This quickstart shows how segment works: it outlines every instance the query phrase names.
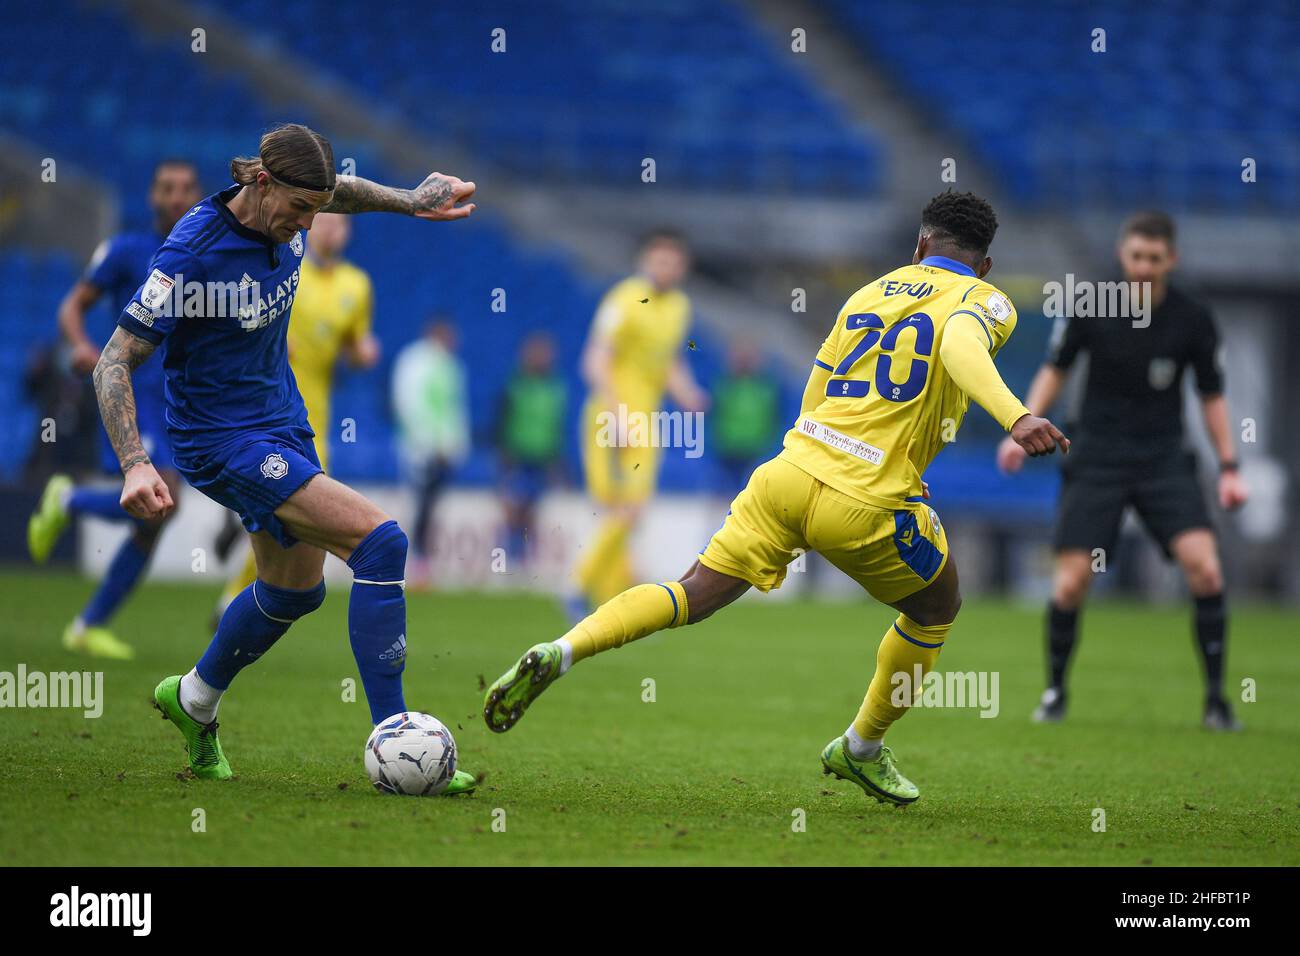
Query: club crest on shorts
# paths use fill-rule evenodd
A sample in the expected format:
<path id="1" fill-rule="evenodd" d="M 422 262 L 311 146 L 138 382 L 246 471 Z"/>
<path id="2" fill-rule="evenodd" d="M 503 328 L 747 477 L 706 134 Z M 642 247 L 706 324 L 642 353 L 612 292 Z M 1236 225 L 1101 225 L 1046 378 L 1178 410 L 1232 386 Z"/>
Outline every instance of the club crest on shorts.
<path id="1" fill-rule="evenodd" d="M 1153 358 L 1150 362 L 1148 376 L 1150 386 L 1156 390 L 1163 390 L 1169 388 L 1176 376 L 1177 370 L 1176 362 L 1170 358 Z"/>
<path id="2" fill-rule="evenodd" d="M 278 453 L 272 453 L 265 458 L 260 467 L 261 473 L 266 477 L 279 480 L 284 477 L 288 471 L 288 462 Z"/>

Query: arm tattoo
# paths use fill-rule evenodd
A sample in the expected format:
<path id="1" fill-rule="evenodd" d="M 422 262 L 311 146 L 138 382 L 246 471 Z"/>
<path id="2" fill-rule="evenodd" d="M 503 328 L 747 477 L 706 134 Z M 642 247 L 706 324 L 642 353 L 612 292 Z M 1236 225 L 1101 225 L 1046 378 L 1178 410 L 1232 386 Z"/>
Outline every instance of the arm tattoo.
<path id="1" fill-rule="evenodd" d="M 333 198 L 319 211 L 349 214 L 368 212 L 391 212 L 413 215 L 421 211 L 439 208 L 452 196 L 452 185 L 445 177 L 432 174 L 414 189 L 404 189 L 382 185 L 360 177 L 344 176 L 337 177 Z"/>
<path id="2" fill-rule="evenodd" d="M 93 381 L 103 422 L 124 473 L 136 465 L 150 461 L 140 439 L 136 417 L 136 407 L 130 374 L 155 351 L 155 345 L 119 327 L 114 332 L 102 353 L 93 373 Z"/>
<path id="3" fill-rule="evenodd" d="M 411 214 L 413 210 L 411 191 L 382 185 L 359 177 L 338 176 L 332 200 L 321 208 L 321 212 L 352 214 L 375 211 Z"/>

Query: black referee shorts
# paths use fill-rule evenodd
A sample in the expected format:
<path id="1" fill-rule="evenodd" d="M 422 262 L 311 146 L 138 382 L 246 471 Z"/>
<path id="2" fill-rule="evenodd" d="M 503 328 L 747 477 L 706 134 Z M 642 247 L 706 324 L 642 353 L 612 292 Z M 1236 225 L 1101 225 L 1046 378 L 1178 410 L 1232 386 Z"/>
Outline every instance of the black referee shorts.
<path id="1" fill-rule="evenodd" d="M 1132 506 L 1147 531 L 1170 558 L 1170 543 L 1179 533 L 1196 528 L 1213 529 L 1197 474 L 1197 462 L 1194 452 L 1186 451 L 1138 463 L 1113 464 L 1065 463 L 1054 545 L 1057 551 L 1077 549 L 1091 552 L 1097 548 L 1113 553 L 1125 507 Z"/>

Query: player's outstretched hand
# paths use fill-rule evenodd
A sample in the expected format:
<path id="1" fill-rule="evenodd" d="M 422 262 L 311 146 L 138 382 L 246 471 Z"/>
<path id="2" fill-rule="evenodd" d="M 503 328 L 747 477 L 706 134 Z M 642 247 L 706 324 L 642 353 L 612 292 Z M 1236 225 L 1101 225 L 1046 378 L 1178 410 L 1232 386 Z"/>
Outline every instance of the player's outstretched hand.
<path id="1" fill-rule="evenodd" d="M 1237 471 L 1233 469 L 1222 473 L 1219 478 L 1218 485 L 1218 496 L 1221 507 L 1226 510 L 1234 510 L 1245 504 L 1248 498 L 1248 491 L 1244 482 Z"/>
<path id="2" fill-rule="evenodd" d="M 1018 419 L 1012 426 L 1010 436 L 1021 449 L 1033 458 L 1054 453 L 1057 447 L 1061 448 L 1063 454 L 1067 454 L 1071 443 L 1049 420 L 1027 414 Z"/>
<path id="3" fill-rule="evenodd" d="M 1004 474 L 1014 474 L 1021 469 L 1027 456 L 1026 452 L 1016 441 L 1012 436 L 1008 435 L 999 444 L 996 455 L 997 468 Z"/>
<path id="4" fill-rule="evenodd" d="M 173 509 L 174 503 L 166 484 L 151 463 L 141 462 L 130 468 L 126 473 L 120 504 L 132 517 L 144 520 L 163 517 Z"/>
<path id="5" fill-rule="evenodd" d="M 456 177 L 434 172 L 412 191 L 415 207 L 413 214 L 417 217 L 435 221 L 453 220 L 467 218 L 476 207 L 473 203 L 461 206 L 456 205 L 470 198 L 476 190 L 476 183 L 463 181 Z"/>

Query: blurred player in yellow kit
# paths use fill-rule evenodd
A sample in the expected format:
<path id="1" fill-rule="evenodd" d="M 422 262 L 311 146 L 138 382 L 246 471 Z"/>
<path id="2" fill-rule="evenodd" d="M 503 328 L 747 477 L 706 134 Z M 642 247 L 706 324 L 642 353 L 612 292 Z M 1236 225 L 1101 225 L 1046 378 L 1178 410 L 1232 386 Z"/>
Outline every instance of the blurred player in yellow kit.
<path id="1" fill-rule="evenodd" d="M 574 620 L 629 587 L 634 581 L 627 542 L 656 487 L 661 451 L 648 440 L 650 430 L 619 426 L 661 410 L 665 390 L 685 413 L 703 410 L 708 398 L 697 385 L 682 354 L 691 320 L 689 299 L 679 287 L 690 267 L 689 253 L 684 238 L 672 231 L 657 230 L 646 235 L 640 244 L 636 273 L 608 290 L 598 307 L 582 358 L 582 373 L 591 391 L 581 413 L 584 473 L 589 494 L 603 509 L 602 522 L 582 553 L 574 574 L 575 593 L 566 602 Z"/>
<path id="2" fill-rule="evenodd" d="M 823 771 L 851 781 L 876 799 L 904 805 L 919 797 L 918 787 L 900 773 L 882 737 L 922 690 L 919 680 L 933 667 L 961 604 L 956 571 L 938 515 L 928 506 L 924 470 L 957 430 L 973 397 L 1034 456 L 1068 450 L 1069 442 L 1048 420 L 1031 415 L 1002 382 L 992 359 L 1015 329 L 1017 315 L 1008 297 L 984 279 L 992 264 L 987 252 L 998 224 L 990 204 L 972 194 L 945 192 L 923 209 L 913 262 L 865 286 L 849 298 L 817 355 L 802 400 L 800 417 L 786 435 L 782 453 L 756 469 L 708 546 L 680 581 L 635 586 L 606 603 L 557 641 L 535 646 L 487 690 L 484 714 L 491 730 L 510 730 L 533 701 L 575 662 L 664 629 L 699 622 L 754 587 L 767 591 L 782 584 L 788 563 L 805 550 L 816 550 L 878 600 L 901 612 L 879 644 L 875 673 L 857 717 L 822 752 Z"/>
<path id="3" fill-rule="evenodd" d="M 307 251 L 301 262 L 300 277 L 287 334 L 290 364 L 315 434 L 314 444 L 322 469 L 329 471 L 329 436 L 337 424 L 332 419 L 331 398 L 335 370 L 341 357 L 358 370 L 373 367 L 380 358 L 380 345 L 372 332 L 373 308 L 372 282 L 366 272 L 341 257 L 351 237 L 350 217 L 340 214 L 318 213 L 307 235 Z M 217 614 L 255 579 L 256 567 L 251 549 L 239 573 L 229 581 L 220 599 Z"/>

